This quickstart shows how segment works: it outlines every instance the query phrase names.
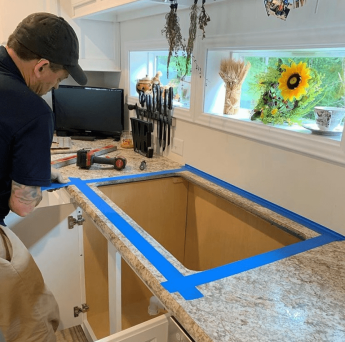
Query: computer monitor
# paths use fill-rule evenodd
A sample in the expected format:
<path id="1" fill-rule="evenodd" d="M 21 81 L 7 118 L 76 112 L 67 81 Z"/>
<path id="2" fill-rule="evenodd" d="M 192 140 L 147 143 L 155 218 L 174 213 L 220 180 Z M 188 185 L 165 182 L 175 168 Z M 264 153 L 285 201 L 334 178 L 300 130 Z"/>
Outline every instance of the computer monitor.
<path id="1" fill-rule="evenodd" d="M 123 89 L 98 87 L 60 85 L 58 89 L 52 89 L 52 104 L 55 115 L 55 131 L 58 136 L 94 136 L 98 138 L 112 137 L 118 140 L 124 128 L 124 94 Z"/>

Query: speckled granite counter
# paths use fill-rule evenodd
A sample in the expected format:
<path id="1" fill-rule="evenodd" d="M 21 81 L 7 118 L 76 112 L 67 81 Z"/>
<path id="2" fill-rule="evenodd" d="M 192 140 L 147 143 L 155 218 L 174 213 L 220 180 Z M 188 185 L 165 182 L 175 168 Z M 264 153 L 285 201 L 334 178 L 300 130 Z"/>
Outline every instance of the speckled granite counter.
<path id="1" fill-rule="evenodd" d="M 314 341 L 335 342 L 345 342 L 345 241 L 336 241 L 258 268 L 202 285 L 197 287 L 204 296 L 199 299 L 186 301 L 179 293 L 169 293 L 160 284 L 166 280 L 161 274 L 93 204 L 74 186 L 68 186 L 67 191 L 92 218 L 102 232 L 114 245 L 123 257 L 132 267 L 140 277 L 197 342 L 210 341 L 224 342 L 228 341 L 263 342 L 310 342 Z M 90 170 L 80 170 L 73 164 L 59 170 L 65 177 L 78 177 L 82 179 L 95 179 L 133 174 L 178 169 L 180 165 L 163 157 L 146 158 L 130 150 L 119 149 L 109 154 L 110 158 L 120 154 L 126 157 L 128 162 L 125 170 L 117 171 L 108 165 L 93 165 Z M 239 196 L 210 183 L 206 185 L 213 191 L 258 215 L 278 224 L 282 222 L 293 231 L 306 239 L 317 236 L 318 233 L 291 221 L 267 209 L 261 207 Z M 194 273 L 186 269 L 152 238 L 97 189 L 97 184 L 91 184 L 91 188 L 98 194 L 122 216 L 184 275 Z M 74 141 L 74 148 L 88 147 L 95 148 L 115 143 L 108 140 L 100 140 L 93 142 L 84 142 Z M 191 177 L 196 182 L 209 182 L 188 172 L 183 172 L 186 178 Z M 143 171 L 139 170 L 141 160 L 147 160 L 147 169 Z M 51 159 L 55 160 L 63 156 L 54 154 Z"/>

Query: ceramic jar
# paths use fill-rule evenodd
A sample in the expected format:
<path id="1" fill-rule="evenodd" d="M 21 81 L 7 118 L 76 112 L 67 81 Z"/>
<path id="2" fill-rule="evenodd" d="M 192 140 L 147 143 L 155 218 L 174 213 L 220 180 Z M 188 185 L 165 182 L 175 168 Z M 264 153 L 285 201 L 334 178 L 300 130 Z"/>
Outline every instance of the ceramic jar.
<path id="1" fill-rule="evenodd" d="M 149 78 L 147 74 L 146 77 L 141 79 L 139 79 L 137 80 L 136 89 L 138 93 L 141 91 L 142 91 L 145 93 L 151 93 L 152 91 L 152 82 L 150 78 Z"/>

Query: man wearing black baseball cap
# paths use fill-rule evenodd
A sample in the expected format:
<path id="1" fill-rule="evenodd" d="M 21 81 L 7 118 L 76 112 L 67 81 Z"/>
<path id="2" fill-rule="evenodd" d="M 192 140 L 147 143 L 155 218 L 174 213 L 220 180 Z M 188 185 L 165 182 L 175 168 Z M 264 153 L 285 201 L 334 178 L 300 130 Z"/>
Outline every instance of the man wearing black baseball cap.
<path id="1" fill-rule="evenodd" d="M 60 174 L 50 168 L 50 150 L 54 129 L 53 113 L 48 105 L 41 97 L 53 88 L 58 88 L 60 82 L 71 75 L 77 83 L 83 85 L 87 83 L 87 77 L 79 65 L 79 46 L 77 37 L 73 29 L 63 18 L 47 13 L 34 13 L 23 20 L 9 38 L 6 47 L 0 45 L 0 331 L 7 342 L 56 342 L 55 331 L 59 324 L 59 312 L 56 301 L 45 285 L 41 274 L 32 257 L 19 239 L 5 224 L 5 218 L 10 210 L 21 216 L 29 214 L 41 200 L 41 187 L 50 185 L 51 181 L 65 182 Z M 28 230 L 36 227 L 27 227 Z"/>

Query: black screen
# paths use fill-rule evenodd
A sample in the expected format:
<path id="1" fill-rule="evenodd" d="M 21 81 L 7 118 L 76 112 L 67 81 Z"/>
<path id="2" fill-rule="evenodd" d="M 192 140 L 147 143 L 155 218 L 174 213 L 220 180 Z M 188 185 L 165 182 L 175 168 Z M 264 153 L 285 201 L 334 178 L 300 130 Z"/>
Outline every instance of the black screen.
<path id="1" fill-rule="evenodd" d="M 60 85 L 57 90 L 52 89 L 52 99 L 53 111 L 55 114 L 55 128 L 57 135 L 71 136 L 76 135 L 92 135 L 100 137 L 110 136 L 115 137 L 119 137 L 124 127 L 124 100 L 123 89 L 94 87 L 70 86 L 66 86 Z"/>

